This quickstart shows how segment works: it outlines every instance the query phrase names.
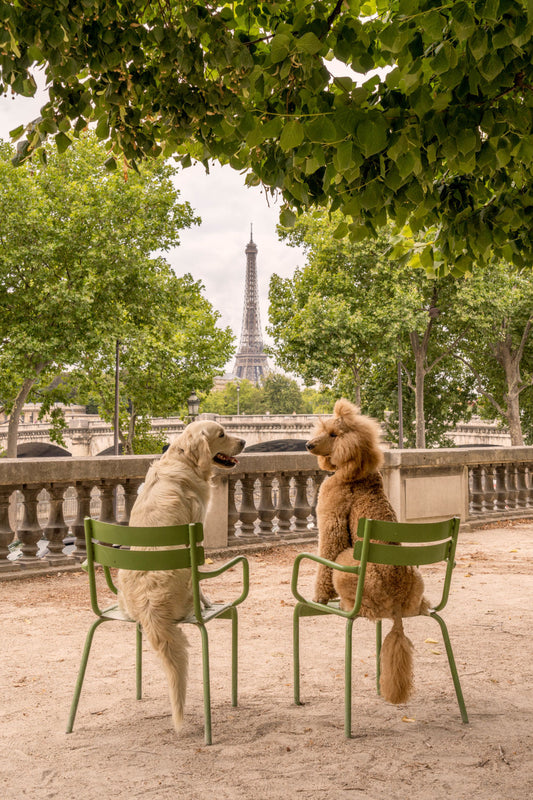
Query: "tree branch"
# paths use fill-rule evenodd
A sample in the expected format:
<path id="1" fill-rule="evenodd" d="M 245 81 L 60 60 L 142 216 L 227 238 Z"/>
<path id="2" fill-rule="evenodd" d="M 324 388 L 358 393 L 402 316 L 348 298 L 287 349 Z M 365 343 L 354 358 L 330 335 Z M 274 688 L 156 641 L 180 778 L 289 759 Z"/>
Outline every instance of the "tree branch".
<path id="1" fill-rule="evenodd" d="M 481 394 L 489 400 L 497 411 L 502 417 L 507 418 L 508 415 L 504 408 L 500 405 L 494 396 L 489 392 L 483 388 L 481 381 L 481 374 L 463 357 L 457 354 L 456 353 L 455 358 L 465 364 L 466 367 L 470 370 L 476 381 L 477 388 L 480 394 Z"/>

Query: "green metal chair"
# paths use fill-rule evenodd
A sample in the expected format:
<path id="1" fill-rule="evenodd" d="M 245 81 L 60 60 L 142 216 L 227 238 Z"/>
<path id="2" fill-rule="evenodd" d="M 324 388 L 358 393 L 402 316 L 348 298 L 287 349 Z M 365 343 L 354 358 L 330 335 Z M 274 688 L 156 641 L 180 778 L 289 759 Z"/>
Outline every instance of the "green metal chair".
<path id="1" fill-rule="evenodd" d="M 405 566 L 419 566 L 442 562 L 446 563 L 444 583 L 440 600 L 427 614 L 440 625 L 463 723 L 469 722 L 446 624 L 438 612 L 444 608 L 448 600 L 459 528 L 459 518 L 454 518 L 446 521 L 433 523 L 399 523 L 362 519 L 359 522 L 354 550 L 354 559 L 360 563 L 353 567 L 340 565 L 315 555 L 301 553 L 296 557 L 293 569 L 291 589 L 297 601 L 293 616 L 294 698 L 296 704 L 300 705 L 300 674 L 299 621 L 302 616 L 334 615 L 346 619 L 345 658 L 345 736 L 351 738 L 352 641 L 352 627 L 361 607 L 367 563 L 372 563 Z M 300 565 L 304 558 L 341 571 L 358 574 L 358 585 L 353 609 L 347 612 L 340 609 L 338 600 L 330 601 L 326 606 L 304 598 L 298 590 L 298 582 Z M 378 695 L 380 675 L 380 658 L 382 638 L 382 623 L 379 619 L 376 623 L 376 664 Z M 374 540 L 391 544 L 378 543 Z"/>
<path id="2" fill-rule="evenodd" d="M 107 621 L 133 622 L 137 626 L 136 641 L 136 697 L 141 700 L 142 690 L 142 627 L 122 612 L 117 604 L 101 609 L 98 602 L 96 578 L 96 565 L 102 565 L 108 587 L 116 595 L 117 590 L 111 575 L 111 568 L 131 570 L 169 570 L 187 568 L 191 570 L 193 598 L 193 613 L 185 619 L 179 620 L 179 624 L 190 623 L 200 629 L 202 645 L 204 709 L 205 721 L 205 744 L 211 744 L 211 713 L 208 638 L 206 624 L 214 619 L 232 619 L 232 705 L 237 706 L 238 660 L 238 620 L 236 606 L 243 602 L 248 595 L 249 585 L 249 568 L 247 559 L 239 555 L 215 570 L 201 571 L 197 568 L 205 563 L 203 526 L 199 523 L 162 527 L 130 527 L 102 522 L 85 518 L 85 532 L 87 558 L 85 567 L 88 573 L 91 605 L 97 618 L 88 631 L 73 698 L 66 733 L 72 732 L 94 633 L 98 626 Z M 202 610 L 200 598 L 200 582 L 220 575 L 238 563 L 242 564 L 242 591 L 238 598 L 229 603 L 217 604 Z M 148 547 L 158 549 L 144 550 L 130 550 L 129 548 Z M 180 549 L 164 549 L 176 546 Z"/>

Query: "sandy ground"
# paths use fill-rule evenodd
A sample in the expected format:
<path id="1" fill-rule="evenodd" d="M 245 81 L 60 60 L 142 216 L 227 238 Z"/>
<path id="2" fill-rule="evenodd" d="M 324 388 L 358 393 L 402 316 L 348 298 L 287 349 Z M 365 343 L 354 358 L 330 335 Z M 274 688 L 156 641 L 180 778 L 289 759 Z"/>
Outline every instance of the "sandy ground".
<path id="1" fill-rule="evenodd" d="M 297 798 L 324 800 L 402 798 L 413 800 L 529 800 L 533 795 L 533 607 L 533 524 L 518 524 L 461 534 L 451 601 L 445 611 L 471 724 L 462 724 L 437 624 L 424 618 L 407 622 L 416 651 L 416 693 L 405 706 L 390 706 L 375 694 L 374 627 L 363 619 L 354 628 L 353 739 L 346 740 L 343 733 L 343 622 L 313 617 L 302 622 L 302 707 L 292 702 L 292 607 L 290 577 L 296 546 L 250 555 L 251 593 L 240 612 L 240 705 L 235 710 L 230 703 L 229 656 L 229 621 L 210 624 L 212 679 L 213 746 L 204 746 L 199 633 L 188 627 L 191 669 L 185 724 L 179 736 L 172 728 L 164 677 L 154 654 L 145 646 L 144 698 L 134 700 L 134 626 L 112 623 L 97 629 L 73 734 L 64 732 L 83 641 L 93 615 L 88 609 L 86 576 L 82 573 L 0 583 L 0 797 L 4 800 L 53 798 L 91 800 L 98 797 L 197 800 L 287 800 Z M 237 570 L 211 586 L 211 600 L 224 600 L 237 589 Z M 440 577 L 426 568 L 427 594 L 435 597 Z M 304 573 L 303 587 L 312 585 L 312 575 Z"/>

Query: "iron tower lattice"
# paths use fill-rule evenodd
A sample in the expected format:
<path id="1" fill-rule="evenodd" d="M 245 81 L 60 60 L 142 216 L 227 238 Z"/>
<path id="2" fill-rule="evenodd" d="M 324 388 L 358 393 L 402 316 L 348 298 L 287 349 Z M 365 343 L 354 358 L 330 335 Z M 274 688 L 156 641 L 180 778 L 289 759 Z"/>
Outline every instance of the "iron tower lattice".
<path id="1" fill-rule="evenodd" d="M 244 306 L 240 342 L 235 361 L 234 374 L 239 378 L 248 380 L 257 385 L 268 370 L 267 357 L 263 350 L 258 294 L 257 269 L 256 261 L 258 249 L 253 240 L 253 232 L 251 227 L 251 238 L 245 249 L 247 259 L 246 272 Z"/>

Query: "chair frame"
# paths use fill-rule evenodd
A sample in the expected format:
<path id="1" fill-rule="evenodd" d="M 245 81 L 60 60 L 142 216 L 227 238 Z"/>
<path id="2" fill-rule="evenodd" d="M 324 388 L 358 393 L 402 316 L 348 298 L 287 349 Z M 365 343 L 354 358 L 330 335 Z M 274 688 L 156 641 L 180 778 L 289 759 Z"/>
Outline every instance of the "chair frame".
<path id="1" fill-rule="evenodd" d="M 200 630 L 202 649 L 204 713 L 205 723 L 205 745 L 212 744 L 209 651 L 207 623 L 214 619 L 230 619 L 232 624 L 231 646 L 232 652 L 232 683 L 231 692 L 232 706 L 238 705 L 238 616 L 236 607 L 246 599 L 249 589 L 249 565 L 245 556 L 237 556 L 216 569 L 208 571 L 198 570 L 205 562 L 203 525 L 199 523 L 159 527 L 131 527 L 103 522 L 87 517 L 84 521 L 87 558 L 83 568 L 88 572 L 91 607 L 97 618 L 90 627 L 86 638 L 70 711 L 66 732 L 72 732 L 95 630 L 104 622 L 113 621 L 129 622 L 136 624 L 136 699 L 142 698 L 142 630 L 140 625 L 121 610 L 117 604 L 101 609 L 98 600 L 96 577 L 96 566 L 102 566 L 107 586 L 116 595 L 118 591 L 111 574 L 111 568 L 148 571 L 159 570 L 191 569 L 193 611 L 184 619 L 176 620 L 176 624 L 192 624 Z M 202 608 L 200 586 L 201 581 L 219 576 L 239 563 L 242 565 L 242 592 L 234 601 Z M 151 550 L 128 549 L 141 547 Z"/>
<path id="2" fill-rule="evenodd" d="M 363 595 L 367 563 L 373 563 L 404 566 L 410 565 L 418 566 L 442 562 L 447 562 L 441 598 L 438 603 L 428 611 L 428 616 L 437 622 L 441 630 L 456 695 L 463 723 L 468 723 L 468 717 L 447 627 L 439 612 L 446 606 L 449 594 L 460 522 L 459 517 L 440 522 L 420 523 L 396 523 L 363 518 L 359 520 L 353 558 L 360 563 L 354 567 L 341 565 L 316 555 L 305 553 L 297 555 L 293 568 L 291 591 L 297 601 L 294 611 L 293 628 L 294 703 L 301 706 L 300 693 L 300 638 L 299 621 L 302 616 L 338 615 L 346 620 L 345 647 L 345 736 L 351 739 L 352 669 L 352 630 L 354 621 L 358 618 Z M 305 598 L 298 589 L 299 570 L 302 560 L 309 560 L 342 572 L 359 575 L 354 606 L 349 612 L 340 609 L 338 600 L 334 600 L 325 605 Z M 376 620 L 376 671 L 377 691 L 380 695 L 380 659 L 382 639 L 382 620 Z M 409 546 L 397 546 L 404 543 Z"/>

